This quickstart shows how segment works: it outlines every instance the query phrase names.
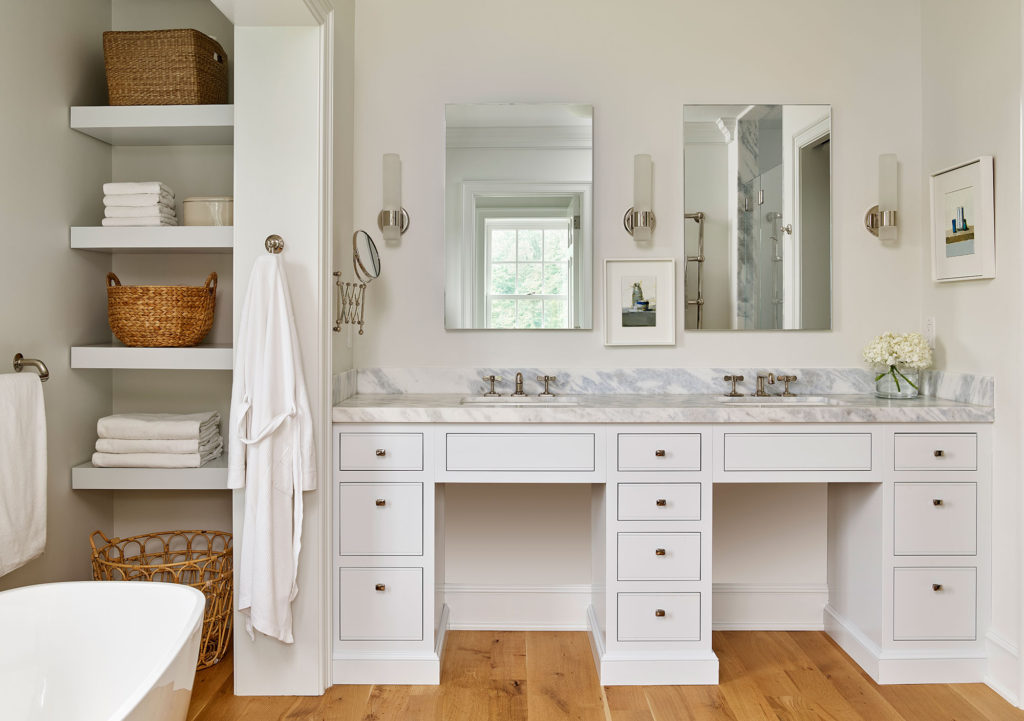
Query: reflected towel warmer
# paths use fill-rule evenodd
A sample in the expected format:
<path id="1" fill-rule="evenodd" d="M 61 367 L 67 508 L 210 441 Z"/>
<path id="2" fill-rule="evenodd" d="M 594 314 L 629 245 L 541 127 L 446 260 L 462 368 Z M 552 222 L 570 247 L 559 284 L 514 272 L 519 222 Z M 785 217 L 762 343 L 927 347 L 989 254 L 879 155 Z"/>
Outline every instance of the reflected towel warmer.
<path id="1" fill-rule="evenodd" d="M 698 243 L 697 256 L 686 256 L 686 264 L 697 263 L 696 299 L 686 299 L 686 306 L 696 306 L 696 329 L 703 329 L 703 308 L 704 304 L 703 291 L 703 272 L 705 260 L 704 247 L 704 231 L 705 215 L 702 211 L 693 213 L 686 213 L 683 217 L 687 220 L 694 220 L 698 225 Z"/>

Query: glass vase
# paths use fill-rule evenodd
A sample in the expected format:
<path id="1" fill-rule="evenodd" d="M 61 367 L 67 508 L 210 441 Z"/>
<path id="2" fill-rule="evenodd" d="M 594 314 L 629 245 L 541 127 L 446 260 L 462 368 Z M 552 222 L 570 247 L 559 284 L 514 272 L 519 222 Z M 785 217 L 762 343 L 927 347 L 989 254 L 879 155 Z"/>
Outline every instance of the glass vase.
<path id="1" fill-rule="evenodd" d="M 880 398 L 891 399 L 910 399 L 918 397 L 920 385 L 920 371 L 916 369 L 902 368 L 894 366 L 875 380 L 875 395 Z"/>

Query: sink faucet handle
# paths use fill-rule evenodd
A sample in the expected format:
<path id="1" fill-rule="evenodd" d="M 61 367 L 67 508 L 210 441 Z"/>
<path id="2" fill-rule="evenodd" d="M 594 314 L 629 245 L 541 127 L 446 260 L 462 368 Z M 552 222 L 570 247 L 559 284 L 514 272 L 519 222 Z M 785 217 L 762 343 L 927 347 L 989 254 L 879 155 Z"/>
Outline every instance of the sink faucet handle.
<path id="1" fill-rule="evenodd" d="M 486 397 L 495 397 L 501 395 L 495 391 L 495 382 L 499 382 L 504 379 L 500 376 L 493 375 L 485 376 L 481 379 L 485 382 L 490 382 L 489 390 L 482 395 Z"/>
<path id="2" fill-rule="evenodd" d="M 544 376 L 537 376 L 536 381 L 544 383 L 544 390 L 538 395 L 544 397 L 553 397 L 555 394 L 549 391 L 549 384 L 557 382 L 557 376 L 542 375 Z"/>
<path id="3" fill-rule="evenodd" d="M 743 394 L 737 391 L 737 383 L 744 381 L 744 376 L 733 374 L 724 376 L 723 380 L 727 382 L 731 382 L 732 384 L 731 392 L 724 394 L 729 397 L 741 397 Z"/>
<path id="4" fill-rule="evenodd" d="M 797 394 L 791 392 L 789 387 L 790 383 L 798 381 L 796 374 L 783 375 L 781 374 L 776 377 L 778 381 L 783 382 L 785 385 L 784 392 L 780 395 L 787 397 L 795 397 Z"/>

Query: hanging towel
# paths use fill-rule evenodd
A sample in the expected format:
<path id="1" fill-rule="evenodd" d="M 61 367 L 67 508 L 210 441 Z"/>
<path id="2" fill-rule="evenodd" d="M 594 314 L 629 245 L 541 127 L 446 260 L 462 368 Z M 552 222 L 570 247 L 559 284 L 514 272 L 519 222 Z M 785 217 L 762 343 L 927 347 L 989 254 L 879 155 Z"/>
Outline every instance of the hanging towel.
<path id="1" fill-rule="evenodd" d="M 175 217 L 175 209 L 167 205 L 159 204 L 155 206 L 106 206 L 104 212 L 105 217 L 112 218 L 133 218 L 157 215 L 169 217 Z"/>
<path id="2" fill-rule="evenodd" d="M 123 195 L 140 194 L 163 193 L 173 197 L 175 193 L 169 187 L 158 181 L 149 181 L 145 182 L 111 182 L 103 184 L 103 191 L 105 195 Z"/>
<path id="3" fill-rule="evenodd" d="M 104 217 L 100 224 L 105 227 L 129 227 L 152 226 L 178 226 L 176 218 L 172 216 L 150 215 L 152 216 L 128 218 L 114 218 Z"/>
<path id="4" fill-rule="evenodd" d="M 168 194 L 160 193 L 145 193 L 141 194 L 113 195 L 104 195 L 103 202 L 104 206 L 134 207 L 135 206 L 154 206 L 161 203 L 169 206 L 174 204 L 174 197 Z"/>
<path id="5" fill-rule="evenodd" d="M 47 465 L 45 412 L 41 384 L 38 376 L 33 373 L 0 375 L 0 577 L 38 556 L 44 551 L 46 539 Z"/>
<path id="6" fill-rule="evenodd" d="M 150 439 L 198 439 L 218 426 L 220 422 L 219 412 L 214 411 L 192 414 L 121 414 L 104 417 L 97 422 L 97 434 L 99 438 L 152 440 Z"/>
<path id="7" fill-rule="evenodd" d="M 301 545 L 303 506 L 302 491 L 316 489 L 316 475 L 312 416 L 303 375 L 300 350 L 282 261 L 278 255 L 263 255 L 256 260 L 251 273 L 236 340 L 229 434 L 229 488 L 245 488 L 244 516 L 236 584 L 239 611 L 246 616 L 246 629 L 251 639 L 255 630 L 286 643 L 293 643 L 291 603 L 297 595 L 296 575 Z"/>
<path id="8" fill-rule="evenodd" d="M 212 449 L 215 445 L 222 444 L 222 437 L 214 430 L 202 438 L 196 439 L 115 439 L 100 438 L 96 441 L 96 452 L 117 454 L 152 453 L 204 453 Z"/>
<path id="9" fill-rule="evenodd" d="M 109 453 L 95 452 L 92 457 L 92 465 L 96 467 L 149 468 L 197 468 L 222 455 L 222 444 L 217 444 L 205 453 Z"/>

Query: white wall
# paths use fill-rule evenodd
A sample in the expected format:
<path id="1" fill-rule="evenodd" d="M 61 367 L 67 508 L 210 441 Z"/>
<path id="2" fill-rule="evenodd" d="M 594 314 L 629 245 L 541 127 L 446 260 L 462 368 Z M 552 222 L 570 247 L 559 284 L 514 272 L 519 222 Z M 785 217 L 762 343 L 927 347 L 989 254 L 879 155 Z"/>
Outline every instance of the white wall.
<path id="1" fill-rule="evenodd" d="M 930 244 L 921 242 L 918 276 L 923 287 L 922 315 L 936 317 L 938 334 L 936 367 L 952 370 L 994 375 L 996 412 L 993 502 L 993 601 L 990 646 L 994 660 L 991 671 L 995 683 L 1024 699 L 1024 681 L 1015 677 L 1020 628 L 1020 436 L 1022 267 L 1020 211 L 1021 53 L 1021 7 L 1019 2 L 1000 0 L 934 0 L 925 4 L 922 19 L 922 153 L 921 192 L 927 193 L 927 174 L 985 154 L 994 156 L 997 278 L 989 280 L 936 284 L 931 280 Z M 921 233 L 909 237 L 926 239 L 929 213 L 926 201 L 920 209 Z M 905 189 L 912 170 L 904 163 L 902 169 Z M 950 39 L 955 37 L 955 48 L 951 52 Z"/>
<path id="2" fill-rule="evenodd" d="M 398 245 L 381 247 L 383 275 L 368 289 L 367 333 L 356 339 L 354 366 L 711 366 L 751 362 L 768 368 L 857 365 L 864 343 L 888 328 L 917 329 L 921 315 L 919 291 L 905 279 L 919 277 L 923 208 L 920 182 L 921 32 L 920 1 L 817 4 L 811 0 L 728 3 L 668 0 L 640 0 L 628 6 L 629 27 L 643 29 L 642 42 L 623 32 L 623 3 L 606 0 L 552 3 L 536 0 L 499 4 L 464 0 L 359 0 L 356 9 L 354 225 L 374 231 L 381 200 L 381 155 L 399 152 L 403 167 L 403 203 L 411 216 L 411 226 Z M 683 230 L 683 106 L 688 103 L 820 103 L 833 105 L 834 330 L 830 332 L 772 333 L 689 333 L 678 330 L 676 347 L 610 348 L 602 344 L 601 282 L 595 283 L 594 330 L 552 333 L 445 331 L 443 318 L 444 104 L 493 101 L 578 102 L 594 104 L 595 268 L 607 257 L 681 257 Z M 877 155 L 896 151 L 902 163 L 901 211 L 905 221 L 901 243 L 883 247 L 863 230 L 863 213 L 877 201 Z M 632 201 L 633 155 L 650 152 L 655 162 L 654 207 L 659 221 L 653 244 L 640 248 L 622 229 L 621 217 Z M 802 540 L 785 546 L 806 548 L 813 557 L 773 568 L 775 583 L 824 584 L 823 528 L 805 526 Z M 787 530 L 807 516 L 825 517 L 824 495 L 809 490 L 797 507 L 789 493 L 766 498 L 759 511 Z M 486 574 L 486 567 L 467 563 L 447 568 L 448 582 L 469 582 Z M 762 571 L 740 555 L 727 563 L 720 553 L 715 559 L 739 578 Z M 727 498 L 716 506 L 716 516 L 731 514 L 742 531 L 747 511 Z M 866 51 L 863 37 L 843 28 L 872 27 L 871 49 Z M 764 40 L 792 36 L 794 22 L 800 23 L 800 44 Z M 523 557 L 522 565 L 544 566 L 544 556 Z M 572 532 L 587 537 L 587 525 L 580 519 Z M 771 544 L 779 534 L 769 534 L 757 542 Z M 468 502 L 456 512 L 474 513 Z M 900 288 L 898 297 L 879 289 Z M 447 521 L 462 527 L 455 513 Z"/>
<path id="3" fill-rule="evenodd" d="M 355 0 L 334 0 L 335 11 L 334 32 L 334 129 L 333 133 L 334 167 L 333 247 L 331 271 L 342 271 L 344 281 L 355 281 L 352 263 L 352 236 L 355 229 L 353 218 L 353 202 L 355 179 L 353 167 L 355 28 Z M 332 356 L 332 367 L 335 374 L 353 367 L 354 326 L 347 325 L 339 332 L 333 333 Z M 371 231 L 376 225 L 364 227 Z M 374 236 L 379 239 L 379 234 L 375 231 Z"/>
<path id="4" fill-rule="evenodd" d="M 111 526 L 111 495 L 106 492 L 73 492 L 70 485 L 70 467 L 88 457 L 95 440 L 95 419 L 111 411 L 110 373 L 70 370 L 70 345 L 103 341 L 109 334 L 104 314 L 93 312 L 93 307 L 104 303 L 103 279 L 109 267 L 109 256 L 70 250 L 67 227 L 92 222 L 95 195 L 111 172 L 110 147 L 69 129 L 69 105 L 105 103 L 101 34 L 110 24 L 109 0 L 83 0 L 62 4 L 56 13 L 52 3 L 20 2 L 5 4 L 0 37 L 0 206 L 4 229 L 0 282 L 7 299 L 0 321 L 0 372 L 11 372 L 10 362 L 16 351 L 46 361 L 52 377 L 44 386 L 48 436 L 48 541 L 44 556 L 0 579 L 0 590 L 32 583 L 90 578 L 88 535 L 94 530 Z"/>

